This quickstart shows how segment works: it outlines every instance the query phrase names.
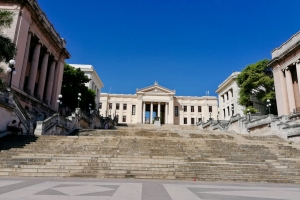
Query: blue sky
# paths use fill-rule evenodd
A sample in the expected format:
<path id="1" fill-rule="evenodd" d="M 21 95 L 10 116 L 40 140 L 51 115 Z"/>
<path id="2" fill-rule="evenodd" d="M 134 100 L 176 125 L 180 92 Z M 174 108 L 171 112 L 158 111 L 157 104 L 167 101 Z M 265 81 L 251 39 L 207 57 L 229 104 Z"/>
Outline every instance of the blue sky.
<path id="1" fill-rule="evenodd" d="M 215 91 L 220 83 L 226 79 L 233 71 L 240 71 L 249 64 L 254 63 L 262 59 L 271 59 L 271 51 L 283 43 L 300 30 L 300 0 L 162 0 L 38 0 L 39 4 L 61 37 L 65 38 L 67 42 L 67 48 L 72 57 L 65 62 L 75 64 L 90 64 L 94 66 L 105 86 L 101 92 L 107 92 L 125 94 L 134 94 L 137 88 L 141 88 L 152 85 L 156 81 L 163 86 L 176 91 L 176 96 L 204 96 L 208 90 L 211 95 L 216 95 Z"/>

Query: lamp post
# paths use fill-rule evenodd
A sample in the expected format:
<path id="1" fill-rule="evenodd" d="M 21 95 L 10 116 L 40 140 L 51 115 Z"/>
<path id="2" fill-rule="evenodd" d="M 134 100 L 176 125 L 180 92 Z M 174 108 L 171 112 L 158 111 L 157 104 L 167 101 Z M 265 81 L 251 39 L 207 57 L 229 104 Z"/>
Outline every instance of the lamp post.
<path id="1" fill-rule="evenodd" d="M 78 93 L 78 99 L 77 97 L 78 101 L 78 107 L 79 109 L 79 104 L 81 99 L 80 96 L 81 98 L 81 93 Z"/>
<path id="2" fill-rule="evenodd" d="M 89 117 L 90 119 L 89 120 L 91 121 L 91 108 L 92 104 L 89 104 Z"/>
<path id="3" fill-rule="evenodd" d="M 60 100 L 62 97 L 61 93 L 60 95 L 59 93 L 57 102 L 58 104 L 58 112 L 59 114 L 60 106 L 62 103 L 62 101 Z"/>
<path id="4" fill-rule="evenodd" d="M 269 108 L 268 109 L 270 115 L 270 110 L 271 104 L 269 99 L 267 99 L 267 105 L 265 105 Z"/>
<path id="5" fill-rule="evenodd" d="M 251 119 L 251 113 L 249 107 L 247 110 L 248 112 L 247 113 L 249 118 L 248 121 L 252 120 Z"/>
<path id="6" fill-rule="evenodd" d="M 7 69 L 7 72 L 10 73 L 10 79 L 9 84 L 7 88 L 8 91 L 12 90 L 11 89 L 11 85 L 13 74 L 16 74 L 16 70 L 15 67 L 16 61 L 13 59 L 9 61 L 9 65 Z"/>

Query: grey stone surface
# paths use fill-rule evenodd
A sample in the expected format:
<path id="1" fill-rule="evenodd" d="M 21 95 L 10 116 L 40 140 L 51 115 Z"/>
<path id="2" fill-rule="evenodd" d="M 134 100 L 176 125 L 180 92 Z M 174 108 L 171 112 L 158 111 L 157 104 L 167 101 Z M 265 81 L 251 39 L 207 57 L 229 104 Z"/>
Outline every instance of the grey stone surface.
<path id="1" fill-rule="evenodd" d="M 148 180 L 120 179 L 91 179 L 69 178 L 17 178 L 0 178 L 0 200 L 28 199 L 37 200 L 59 199 L 86 200 L 90 199 L 105 200 L 257 200 L 261 199 L 266 200 L 298 200 L 300 195 L 300 185 L 296 184 L 278 184 L 256 183 L 211 182 L 184 181 Z"/>

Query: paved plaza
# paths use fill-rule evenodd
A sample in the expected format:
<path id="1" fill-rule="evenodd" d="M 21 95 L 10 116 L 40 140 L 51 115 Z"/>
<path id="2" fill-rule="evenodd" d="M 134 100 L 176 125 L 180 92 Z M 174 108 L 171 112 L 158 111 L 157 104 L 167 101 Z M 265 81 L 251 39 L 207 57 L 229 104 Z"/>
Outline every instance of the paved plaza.
<path id="1" fill-rule="evenodd" d="M 266 200 L 299 200 L 300 196 L 300 185 L 292 184 L 278 184 L 256 183 L 217 182 L 180 181 L 152 180 L 120 179 L 103 179 L 55 178 L 51 179 L 39 178 L 0 178 L 0 200 L 18 200 L 22 199 L 35 200 L 61 199 L 66 200 L 139 200 L 257 200 L 261 199 Z"/>

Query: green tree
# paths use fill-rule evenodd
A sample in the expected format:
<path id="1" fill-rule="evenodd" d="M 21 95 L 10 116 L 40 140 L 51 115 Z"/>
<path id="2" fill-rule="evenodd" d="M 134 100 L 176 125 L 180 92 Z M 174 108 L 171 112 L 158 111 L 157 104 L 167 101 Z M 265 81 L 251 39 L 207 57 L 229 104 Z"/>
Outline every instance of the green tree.
<path id="1" fill-rule="evenodd" d="M 0 35 L 0 61 L 8 63 L 10 59 L 14 58 L 16 52 L 16 48 L 14 43 L 12 43 L 11 39 L 1 34 Z M 3 28 L 9 28 L 11 25 L 13 21 L 13 19 L 14 13 L 9 11 L 4 10 L 0 10 L 0 33 L 1 33 Z"/>
<path id="2" fill-rule="evenodd" d="M 248 107 L 252 106 L 251 103 L 251 96 L 257 97 L 256 98 L 265 104 L 268 98 L 271 102 L 272 106 L 271 107 L 273 114 L 277 114 L 276 104 L 275 91 L 273 75 L 272 71 L 267 65 L 269 61 L 265 59 L 253 64 L 248 65 L 237 77 L 237 84 L 240 88 L 239 93 L 239 104 Z"/>
<path id="3" fill-rule="evenodd" d="M 85 86 L 85 83 L 89 82 L 91 80 L 86 76 L 84 75 L 84 71 L 83 73 L 80 68 L 75 68 L 65 63 L 64 67 L 64 71 L 62 85 L 62 89 L 61 93 L 63 97 L 62 96 L 62 101 L 64 105 L 64 106 L 68 106 L 72 109 L 74 109 L 79 106 L 78 105 L 78 93 L 81 93 L 81 98 L 80 105 L 79 107 L 84 110 L 88 111 L 89 104 L 92 104 L 92 109 L 96 108 L 95 107 L 95 96 L 96 96 L 94 91 L 89 89 Z"/>
<path id="4" fill-rule="evenodd" d="M 8 63 L 10 59 L 14 58 L 16 52 L 16 48 L 14 43 L 7 37 L 3 35 L 2 34 L 2 29 L 5 28 L 9 28 L 13 21 L 13 12 L 8 11 L 4 10 L 0 10 L 0 62 L 3 62 Z M 3 80 L 4 77 L 3 73 L 3 69 L 4 68 L 0 67 L 0 90 L 3 90 L 5 87 L 5 83 Z"/>

